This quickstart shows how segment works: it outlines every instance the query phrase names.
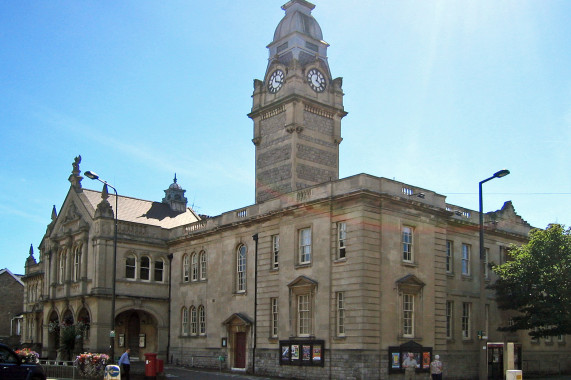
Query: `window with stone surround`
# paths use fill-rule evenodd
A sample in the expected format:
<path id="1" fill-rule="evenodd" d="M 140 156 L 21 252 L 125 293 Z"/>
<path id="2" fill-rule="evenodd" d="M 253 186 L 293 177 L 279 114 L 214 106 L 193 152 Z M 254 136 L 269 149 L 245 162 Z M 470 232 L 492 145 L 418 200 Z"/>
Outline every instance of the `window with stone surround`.
<path id="1" fill-rule="evenodd" d="M 471 327 L 472 323 L 471 318 L 472 308 L 472 304 L 467 302 L 463 302 L 462 307 L 462 317 L 461 321 L 462 329 L 462 338 L 466 340 L 471 338 Z"/>
<path id="2" fill-rule="evenodd" d="M 63 284 L 65 279 L 65 270 L 66 252 L 65 250 L 61 250 L 59 254 L 59 260 L 58 266 L 59 264 L 58 279 L 58 283 Z"/>
<path id="3" fill-rule="evenodd" d="M 207 255 L 205 251 L 201 251 L 199 256 L 200 260 L 200 279 L 202 280 L 206 280 L 207 276 Z"/>
<path id="4" fill-rule="evenodd" d="M 403 337 L 414 337 L 414 300 L 415 298 L 413 294 L 408 294 L 406 293 L 401 296 L 403 297 L 402 302 L 403 311 L 402 312 L 402 325 Z"/>
<path id="5" fill-rule="evenodd" d="M 198 255 L 194 252 L 193 252 L 190 257 L 191 257 L 190 262 L 191 260 L 191 281 L 197 281 L 199 277 L 199 276 Z"/>
<path id="6" fill-rule="evenodd" d="M 289 320 L 293 324 L 292 329 L 298 337 L 308 337 L 314 335 L 313 329 L 315 324 L 314 321 L 314 303 L 317 290 L 317 282 L 305 276 L 300 276 L 288 285 L 290 292 L 290 315 L 294 316 Z"/>
<path id="7" fill-rule="evenodd" d="M 238 248 L 236 254 L 236 293 L 244 293 L 246 290 L 246 267 L 247 259 L 246 255 L 247 251 L 246 246 L 242 244 Z"/>
<path id="8" fill-rule="evenodd" d="M 344 292 L 337 292 L 336 295 L 336 330 L 337 336 L 345 336 L 345 296 Z"/>
<path id="9" fill-rule="evenodd" d="M 141 256 L 140 273 L 140 279 L 142 280 L 146 280 L 146 281 L 150 280 L 150 261 L 149 257 L 145 256 L 143 256 L 142 258 Z"/>
<path id="10" fill-rule="evenodd" d="M 190 276 L 190 258 L 188 254 L 185 254 L 183 257 L 183 270 L 182 272 L 183 282 L 189 282 Z"/>
<path id="11" fill-rule="evenodd" d="M 200 305 L 198 308 L 198 316 L 199 330 L 199 334 L 201 335 L 205 335 L 206 333 L 206 323 L 205 310 L 204 306 Z"/>
<path id="12" fill-rule="evenodd" d="M 131 253 L 126 257 L 125 264 L 125 278 L 130 279 L 135 279 L 136 277 L 137 265 L 137 260 L 135 255 Z"/>
<path id="13" fill-rule="evenodd" d="M 346 248 L 347 230 L 347 226 L 346 222 L 338 222 L 337 225 L 337 259 L 342 259 L 346 258 Z"/>
<path id="14" fill-rule="evenodd" d="M 181 324 L 182 324 L 181 328 L 181 332 L 183 336 L 187 336 L 189 334 L 188 315 L 188 309 L 185 307 L 183 307 L 181 313 Z"/>
<path id="15" fill-rule="evenodd" d="M 448 240 L 446 242 L 446 272 L 450 274 L 454 272 L 453 268 L 454 264 L 454 246 L 452 241 Z"/>
<path id="16" fill-rule="evenodd" d="M 299 252 L 298 261 L 299 264 L 307 264 L 311 263 L 312 243 L 311 228 L 309 227 L 307 228 L 303 228 L 298 231 L 298 254 Z"/>
<path id="17" fill-rule="evenodd" d="M 402 242 L 403 262 L 410 263 L 414 263 L 413 250 L 413 228 L 409 226 L 402 226 Z"/>
<path id="18" fill-rule="evenodd" d="M 154 281 L 159 282 L 163 282 L 164 266 L 164 261 L 161 259 L 157 260 L 155 260 L 154 265 Z"/>
<path id="19" fill-rule="evenodd" d="M 471 269 L 470 271 L 471 263 L 471 246 L 468 244 L 463 243 L 462 246 L 462 275 L 466 276 L 470 276 L 471 274 Z"/>
<path id="20" fill-rule="evenodd" d="M 271 320 L 270 335 L 273 339 L 278 337 L 278 327 L 279 317 L 278 302 L 278 298 L 271 298 L 270 300 L 271 316 Z"/>
<path id="21" fill-rule="evenodd" d="M 271 268 L 275 270 L 279 269 L 279 258 L 280 242 L 280 238 L 278 234 L 274 235 L 273 234 L 271 238 L 272 240 L 272 261 Z"/>
<path id="22" fill-rule="evenodd" d="M 197 311 L 196 307 L 192 306 L 191 305 L 190 312 L 190 334 L 193 335 L 197 335 L 198 329 L 198 320 Z"/>
<path id="23" fill-rule="evenodd" d="M 422 322 L 422 295 L 425 284 L 414 275 L 412 273 L 397 280 L 396 285 L 399 296 L 398 300 L 399 304 L 397 309 L 399 324 L 399 336 L 403 338 L 418 338 L 417 333 L 420 326 L 416 325 Z"/>
<path id="24" fill-rule="evenodd" d="M 446 338 L 448 339 L 452 339 L 453 337 L 453 305 L 454 305 L 453 301 L 447 301 L 446 304 Z"/>
<path id="25" fill-rule="evenodd" d="M 74 248 L 73 263 L 72 281 L 77 282 L 80 280 L 81 268 L 81 251 L 82 247 L 83 246 L 79 245 Z"/>

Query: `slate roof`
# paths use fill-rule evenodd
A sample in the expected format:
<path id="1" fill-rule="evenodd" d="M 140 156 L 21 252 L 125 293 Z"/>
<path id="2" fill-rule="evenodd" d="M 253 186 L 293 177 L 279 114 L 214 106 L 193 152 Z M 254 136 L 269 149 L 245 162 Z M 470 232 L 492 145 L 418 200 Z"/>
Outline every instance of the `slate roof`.
<path id="1" fill-rule="evenodd" d="M 192 223 L 201 220 L 191 208 L 186 208 L 186 212 L 177 212 L 172 210 L 168 204 L 138 199 L 119 195 L 118 200 L 118 220 L 148 225 L 157 226 L 168 229 Z M 102 201 L 101 192 L 87 189 L 83 189 L 83 193 L 95 211 L 98 204 Z M 115 213 L 115 195 L 109 194 L 108 200 Z"/>

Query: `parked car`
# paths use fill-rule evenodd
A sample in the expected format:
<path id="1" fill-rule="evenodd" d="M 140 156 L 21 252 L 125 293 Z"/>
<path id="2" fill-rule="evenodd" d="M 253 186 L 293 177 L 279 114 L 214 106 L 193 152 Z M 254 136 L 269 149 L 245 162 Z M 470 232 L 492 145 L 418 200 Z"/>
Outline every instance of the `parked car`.
<path id="1" fill-rule="evenodd" d="M 44 370 L 40 364 L 34 363 L 27 363 L 24 359 L 19 356 L 10 348 L 4 344 L 0 344 L 0 379 L 5 380 L 46 380 L 46 375 Z"/>

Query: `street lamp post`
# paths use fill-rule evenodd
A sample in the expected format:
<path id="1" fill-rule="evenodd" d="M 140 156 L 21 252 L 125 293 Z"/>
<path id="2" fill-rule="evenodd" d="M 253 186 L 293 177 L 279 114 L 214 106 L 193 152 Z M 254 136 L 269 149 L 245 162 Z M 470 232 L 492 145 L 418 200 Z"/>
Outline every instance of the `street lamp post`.
<path id="1" fill-rule="evenodd" d="M 112 276 L 112 290 L 111 313 L 110 342 L 110 357 L 111 363 L 114 363 L 114 349 L 115 327 L 115 317 L 116 295 L 116 270 L 117 248 L 117 240 L 118 218 L 118 193 L 115 187 L 109 184 L 105 181 L 99 178 L 99 176 L 94 172 L 90 171 L 86 171 L 84 174 L 89 178 L 93 180 L 97 180 L 101 182 L 106 186 L 110 187 L 114 190 L 115 194 L 114 224 L 113 255 Z"/>
<path id="2" fill-rule="evenodd" d="M 482 187 L 483 184 L 495 178 L 501 178 L 507 176 L 511 171 L 504 169 L 495 173 L 490 177 L 479 182 L 479 247 L 480 269 L 480 321 L 481 331 L 480 329 L 479 337 L 482 341 L 488 337 L 483 335 L 488 333 L 486 326 L 486 310 L 485 306 L 486 302 L 485 287 L 485 261 L 484 232 L 484 225 Z M 487 379 L 487 351 L 483 346 L 480 350 L 479 373 L 479 379 L 483 380 Z"/>

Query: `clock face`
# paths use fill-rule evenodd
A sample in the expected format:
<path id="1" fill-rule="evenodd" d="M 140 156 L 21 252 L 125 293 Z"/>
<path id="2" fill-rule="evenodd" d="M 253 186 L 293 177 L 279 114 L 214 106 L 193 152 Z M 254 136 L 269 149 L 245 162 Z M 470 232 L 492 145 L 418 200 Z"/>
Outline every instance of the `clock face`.
<path id="1" fill-rule="evenodd" d="M 314 68 L 308 72 L 307 78 L 309 86 L 315 91 L 318 92 L 323 92 L 325 89 L 326 85 L 326 81 L 324 75 L 318 70 Z"/>
<path id="2" fill-rule="evenodd" d="M 284 82 L 285 76 L 283 71 L 279 69 L 276 69 L 271 75 L 268 82 L 268 89 L 270 93 L 277 93 L 281 88 Z"/>

